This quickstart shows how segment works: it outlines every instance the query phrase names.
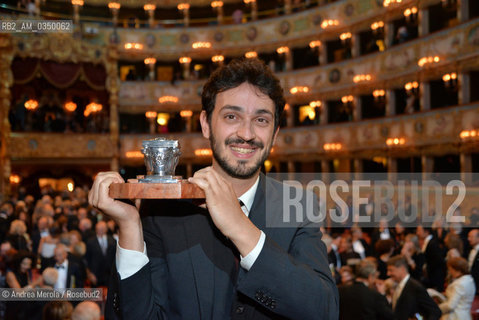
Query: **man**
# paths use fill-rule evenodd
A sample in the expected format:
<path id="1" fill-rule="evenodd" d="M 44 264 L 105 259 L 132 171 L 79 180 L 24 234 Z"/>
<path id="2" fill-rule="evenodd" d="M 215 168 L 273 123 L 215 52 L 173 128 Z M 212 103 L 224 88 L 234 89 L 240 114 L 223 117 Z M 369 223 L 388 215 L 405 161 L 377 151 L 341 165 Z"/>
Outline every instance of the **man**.
<path id="1" fill-rule="evenodd" d="M 74 262 L 68 259 L 68 249 L 63 243 L 58 243 L 54 251 L 54 257 L 55 263 L 53 267 L 58 271 L 58 276 L 54 286 L 55 289 L 76 288 L 83 288 L 84 280 L 80 267 Z"/>
<path id="2" fill-rule="evenodd" d="M 446 277 L 447 271 L 445 260 L 445 251 L 440 247 L 438 239 L 433 234 L 431 228 L 418 225 L 416 232 L 416 234 L 422 243 L 422 252 L 424 253 L 426 265 L 427 287 L 433 288 L 441 293 L 444 289 L 444 281 Z"/>
<path id="3" fill-rule="evenodd" d="M 116 279 L 109 288 L 108 304 L 125 319 L 239 319 L 277 319 L 283 317 L 295 319 L 337 319 L 338 303 L 337 290 L 328 267 L 328 261 L 318 224 L 306 220 L 283 228 L 274 228 L 266 223 L 273 213 L 279 219 L 283 218 L 281 193 L 284 185 L 260 174 L 260 167 L 268 155 L 277 135 L 280 118 L 285 103 L 279 81 L 260 60 L 236 60 L 214 72 L 204 87 L 202 95 L 203 110 L 200 116 L 203 136 L 210 140 L 213 156 L 212 166 L 198 171 L 189 181 L 204 189 L 207 209 L 195 205 L 190 201 L 157 201 L 143 202 L 141 209 L 150 215 L 141 221 L 136 207 L 111 199 L 108 195 L 108 184 L 124 181 L 117 173 L 99 173 L 89 194 L 89 202 L 114 219 L 119 228 L 119 235 Z M 107 318 L 115 317 L 107 312 Z"/>
<path id="4" fill-rule="evenodd" d="M 93 285 L 102 286 L 107 286 L 112 266 L 114 262 L 116 247 L 116 243 L 112 236 L 106 234 L 108 230 L 107 225 L 104 221 L 99 221 L 95 227 L 95 236 L 90 238 L 87 242 L 85 258 L 88 268 L 95 277 L 97 282 Z"/>
<path id="5" fill-rule="evenodd" d="M 441 312 L 434 300 L 429 296 L 425 288 L 417 281 L 409 276 L 407 260 L 398 254 L 387 261 L 388 275 L 398 284 L 393 295 L 392 306 L 397 319 L 400 320 L 407 320 L 411 318 L 415 318 L 416 313 L 422 315 L 425 320 L 439 319 L 441 316 Z"/>
<path id="6" fill-rule="evenodd" d="M 471 247 L 471 250 L 468 257 L 468 264 L 471 276 L 474 278 L 476 289 L 476 295 L 479 287 L 479 233 L 479 229 L 472 229 L 468 234 L 468 240 Z"/>
<path id="7" fill-rule="evenodd" d="M 354 320 L 395 319 L 394 313 L 388 304 L 388 302 L 384 295 L 370 288 L 375 287 L 375 283 L 377 278 L 377 270 L 374 262 L 368 260 L 364 260 L 356 267 L 356 278 L 352 285 L 342 286 L 339 287 L 340 304 L 340 315 L 339 319 L 344 320 Z"/>

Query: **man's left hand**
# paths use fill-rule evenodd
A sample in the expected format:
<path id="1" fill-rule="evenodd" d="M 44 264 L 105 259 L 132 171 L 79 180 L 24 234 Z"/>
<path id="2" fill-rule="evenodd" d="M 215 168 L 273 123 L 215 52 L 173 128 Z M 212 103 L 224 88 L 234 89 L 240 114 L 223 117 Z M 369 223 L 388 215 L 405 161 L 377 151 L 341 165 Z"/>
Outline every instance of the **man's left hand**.
<path id="1" fill-rule="evenodd" d="M 236 195 L 231 184 L 221 176 L 210 166 L 197 171 L 192 178 L 189 178 L 189 182 L 196 184 L 205 192 L 206 198 L 206 204 L 211 217 L 216 227 L 227 237 L 234 243 L 243 257 L 247 255 L 256 245 L 259 239 L 261 232 L 248 218 L 243 212 L 240 206 Z"/>

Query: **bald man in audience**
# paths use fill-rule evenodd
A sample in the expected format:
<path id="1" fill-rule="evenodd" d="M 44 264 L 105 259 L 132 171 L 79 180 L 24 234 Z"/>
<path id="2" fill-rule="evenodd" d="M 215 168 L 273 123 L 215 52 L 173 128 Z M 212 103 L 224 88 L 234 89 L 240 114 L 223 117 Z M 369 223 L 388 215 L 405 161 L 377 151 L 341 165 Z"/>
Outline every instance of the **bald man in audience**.
<path id="1" fill-rule="evenodd" d="M 101 313 L 100 308 L 97 303 L 90 301 L 85 301 L 80 303 L 75 307 L 75 308 L 72 314 L 72 320 L 100 320 L 101 316 Z"/>
<path id="2" fill-rule="evenodd" d="M 96 234 L 88 240 L 86 244 L 87 248 L 85 256 L 89 270 L 96 276 L 96 283 L 93 284 L 99 286 L 104 286 L 108 285 L 109 278 L 112 267 L 115 260 L 116 248 L 116 242 L 111 235 L 107 234 L 108 229 L 107 224 L 103 221 L 99 221 L 95 228 Z"/>

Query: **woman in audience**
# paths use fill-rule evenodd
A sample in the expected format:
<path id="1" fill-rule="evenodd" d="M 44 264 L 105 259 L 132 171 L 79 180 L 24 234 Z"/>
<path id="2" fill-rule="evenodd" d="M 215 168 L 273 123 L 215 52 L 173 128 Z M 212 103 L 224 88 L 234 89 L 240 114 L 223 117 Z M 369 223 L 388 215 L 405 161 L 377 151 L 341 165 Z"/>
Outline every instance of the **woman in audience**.
<path id="1" fill-rule="evenodd" d="M 453 280 L 446 289 L 445 295 L 447 300 L 441 303 L 439 306 L 443 314 L 441 320 L 471 320 L 471 306 L 475 296 L 475 283 L 468 271 L 468 261 L 461 257 L 455 257 L 447 261 L 448 272 Z"/>
<path id="2" fill-rule="evenodd" d="M 9 231 L 9 236 L 8 234 L 7 239 L 16 250 L 21 251 L 25 250 L 29 250 L 29 237 L 28 237 L 26 224 L 21 220 L 16 220 L 12 221 Z"/>

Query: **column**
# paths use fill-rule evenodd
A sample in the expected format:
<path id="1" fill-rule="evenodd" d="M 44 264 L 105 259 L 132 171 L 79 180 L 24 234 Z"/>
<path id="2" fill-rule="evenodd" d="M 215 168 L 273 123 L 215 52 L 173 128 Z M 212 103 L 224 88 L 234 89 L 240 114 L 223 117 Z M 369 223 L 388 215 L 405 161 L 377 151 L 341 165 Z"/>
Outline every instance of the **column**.
<path id="1" fill-rule="evenodd" d="M 362 179 L 363 165 L 362 159 L 354 159 L 354 168 L 355 170 L 354 175 L 354 179 L 358 180 Z"/>
<path id="2" fill-rule="evenodd" d="M 318 56 L 319 64 L 321 65 L 325 65 L 328 63 L 327 58 L 328 60 L 327 53 L 327 45 L 326 41 L 321 40 L 321 44 L 318 48 Z"/>
<path id="3" fill-rule="evenodd" d="M 118 171 L 119 169 L 120 150 L 119 135 L 119 127 L 118 104 L 119 80 L 117 76 L 118 72 L 118 62 L 117 60 L 118 54 L 116 46 L 110 45 L 107 51 L 107 57 L 105 67 L 107 74 L 107 89 L 109 93 L 110 121 L 110 137 L 113 148 L 115 148 L 113 157 L 110 163 L 110 169 L 113 171 Z"/>
<path id="4" fill-rule="evenodd" d="M 433 158 L 429 156 L 423 155 L 422 157 L 421 155 L 422 171 L 422 179 L 425 180 L 426 180 L 430 178 L 430 174 L 433 170 L 434 164 L 434 160 Z"/>
<path id="5" fill-rule="evenodd" d="M 472 173 L 471 175 L 472 169 L 472 158 L 470 154 L 466 154 L 462 151 L 460 154 L 460 167 L 461 181 L 462 181 L 467 185 L 471 185 L 472 181 Z"/>
<path id="6" fill-rule="evenodd" d="M 284 10 L 285 14 L 291 14 L 292 11 L 291 0 L 284 0 Z"/>
<path id="7" fill-rule="evenodd" d="M 396 183 L 397 179 L 397 160 L 396 158 L 388 157 L 387 161 L 388 179 L 392 184 Z"/>
<path id="8" fill-rule="evenodd" d="M 2 196 L 7 196 L 11 193 L 9 180 L 11 172 L 11 163 L 8 150 L 9 140 L 11 130 L 8 115 L 10 107 L 11 93 L 10 88 L 13 84 L 13 75 L 11 69 L 11 63 L 13 59 L 13 44 L 11 34 L 0 34 L 0 74 L 2 74 L 2 81 L 0 81 L 0 168 L 4 169 L 0 173 L 0 201 Z"/>
<path id="9" fill-rule="evenodd" d="M 321 100 L 321 106 L 320 110 L 321 110 L 320 120 L 320 124 L 322 125 L 326 125 L 328 122 L 328 105 L 326 100 Z"/>
<path id="10" fill-rule="evenodd" d="M 287 104 L 288 106 L 287 110 L 285 110 L 286 121 L 287 123 L 287 127 L 294 127 L 294 112 L 290 104 Z"/>
<path id="11" fill-rule="evenodd" d="M 471 102 L 471 91 L 470 78 L 470 74 L 468 73 L 462 72 L 458 74 L 458 103 L 461 104 L 467 104 Z"/>
<path id="12" fill-rule="evenodd" d="M 459 23 L 461 23 L 467 21 L 469 18 L 469 1 L 467 0 L 458 0 L 457 7 L 457 16 Z"/>
<path id="13" fill-rule="evenodd" d="M 420 10 L 419 8 L 418 21 L 418 35 L 419 37 L 427 35 L 429 32 L 429 12 L 427 8 L 421 8 Z"/>
<path id="14" fill-rule="evenodd" d="M 360 56 L 360 39 L 359 34 L 355 34 L 357 33 L 353 34 L 350 40 L 351 42 L 351 54 L 352 58 L 355 58 Z"/>
<path id="15" fill-rule="evenodd" d="M 431 98 L 430 88 L 430 84 L 427 82 L 421 82 L 419 88 L 420 110 L 422 111 L 426 111 L 431 109 L 431 101 L 430 96 Z"/>
<path id="16" fill-rule="evenodd" d="M 330 182 L 330 175 L 329 160 L 325 159 L 322 159 L 321 162 L 321 179 L 327 186 Z"/>
<path id="17" fill-rule="evenodd" d="M 291 49 L 289 49 L 284 53 L 285 65 L 285 71 L 289 71 L 293 70 L 293 53 Z"/>
<path id="18" fill-rule="evenodd" d="M 392 23 L 385 23 L 384 31 L 385 35 L 385 47 L 388 48 L 392 46 L 395 37 L 394 28 L 394 24 Z"/>
<path id="19" fill-rule="evenodd" d="M 353 107 L 353 119 L 354 121 L 358 121 L 362 119 L 362 105 L 361 100 L 359 96 L 354 96 L 354 99 L 352 107 Z"/>
<path id="20" fill-rule="evenodd" d="M 388 89 L 390 90 L 386 90 L 386 116 L 392 116 L 396 114 L 396 95 L 394 90 L 392 89 Z"/>

